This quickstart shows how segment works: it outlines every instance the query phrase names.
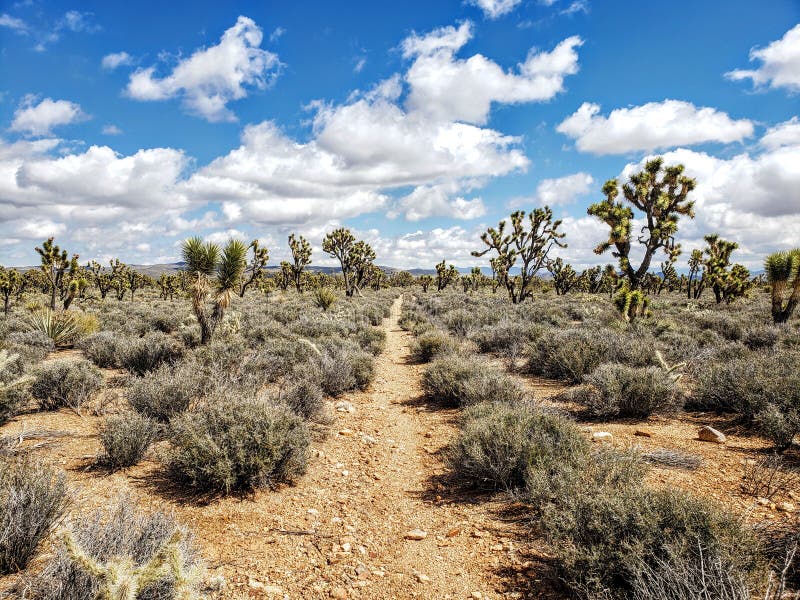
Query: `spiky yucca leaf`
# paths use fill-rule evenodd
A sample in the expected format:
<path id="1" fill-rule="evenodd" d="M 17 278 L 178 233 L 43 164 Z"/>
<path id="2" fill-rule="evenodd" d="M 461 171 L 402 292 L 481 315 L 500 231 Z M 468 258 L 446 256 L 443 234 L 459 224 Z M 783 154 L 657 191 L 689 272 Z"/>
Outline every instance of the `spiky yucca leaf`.
<path id="1" fill-rule="evenodd" d="M 246 265 L 247 246 L 242 242 L 238 240 L 230 240 L 224 248 L 216 269 L 217 273 L 217 287 L 219 292 L 230 290 L 237 286 L 244 272 Z"/>
<path id="2" fill-rule="evenodd" d="M 795 276 L 800 266 L 800 251 L 788 251 L 776 252 L 769 255 L 765 261 L 765 270 L 770 283 L 783 282 L 787 282 Z"/>
<path id="3" fill-rule="evenodd" d="M 218 265 L 220 258 L 220 252 L 218 246 L 210 242 L 203 242 L 200 237 L 195 236 L 185 240 L 182 245 L 182 255 L 188 271 L 192 273 L 199 273 L 208 276 L 212 275 Z"/>
<path id="4" fill-rule="evenodd" d="M 30 313 L 27 319 L 27 323 L 32 331 L 40 331 L 50 338 L 56 346 L 68 345 L 74 342 L 80 333 L 80 327 L 77 319 L 74 314 L 66 311 L 60 312 L 54 312 L 46 308 Z"/>

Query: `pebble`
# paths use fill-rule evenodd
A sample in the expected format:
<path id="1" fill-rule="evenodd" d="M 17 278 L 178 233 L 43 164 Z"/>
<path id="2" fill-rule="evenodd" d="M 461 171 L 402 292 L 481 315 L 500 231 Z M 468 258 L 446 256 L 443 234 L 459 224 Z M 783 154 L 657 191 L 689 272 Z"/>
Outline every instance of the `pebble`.
<path id="1" fill-rule="evenodd" d="M 647 437 L 648 438 L 652 437 L 652 433 L 648 431 L 644 430 L 636 430 L 634 433 L 635 436 L 643 437 Z"/>
<path id="2" fill-rule="evenodd" d="M 482 600 L 483 596 L 481 592 L 477 591 L 473 591 L 471 594 L 471 598 L 475 600 Z"/>
<path id="3" fill-rule="evenodd" d="M 339 600 L 346 600 L 348 597 L 348 593 L 346 589 L 342 587 L 334 587 L 330 592 L 330 597 Z"/>
<path id="4" fill-rule="evenodd" d="M 408 531 L 405 535 L 405 539 L 418 541 L 423 540 L 427 537 L 427 532 L 419 529 L 415 529 Z"/>
<path id="5" fill-rule="evenodd" d="M 794 504 L 790 502 L 783 502 L 778 505 L 778 509 L 785 512 L 789 512 L 790 513 L 795 512 L 796 508 Z"/>
<path id="6" fill-rule="evenodd" d="M 339 436 L 352 436 L 354 432 L 352 430 L 348 429 L 343 429 L 338 431 Z"/>
<path id="7" fill-rule="evenodd" d="M 334 404 L 334 408 L 335 408 L 337 412 L 350 413 L 354 413 L 355 409 L 353 405 L 348 401 L 339 401 Z"/>
<path id="8" fill-rule="evenodd" d="M 593 432 L 592 437 L 593 441 L 600 442 L 609 442 L 613 439 L 613 435 L 609 432 L 599 431 L 601 432 Z"/>
<path id="9" fill-rule="evenodd" d="M 726 441 L 726 436 L 721 432 L 709 426 L 703 426 L 698 432 L 698 439 L 702 441 L 712 442 L 713 443 L 724 444 Z"/>
<path id="10" fill-rule="evenodd" d="M 415 573 L 415 576 L 417 580 L 421 583 L 426 583 L 430 582 L 430 578 L 426 575 L 421 573 Z"/>

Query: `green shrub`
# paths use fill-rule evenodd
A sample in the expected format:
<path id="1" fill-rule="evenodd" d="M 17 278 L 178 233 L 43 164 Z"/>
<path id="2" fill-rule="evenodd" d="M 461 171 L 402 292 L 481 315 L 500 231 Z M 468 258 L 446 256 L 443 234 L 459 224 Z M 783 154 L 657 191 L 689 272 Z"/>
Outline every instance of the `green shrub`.
<path id="1" fill-rule="evenodd" d="M 372 355 L 359 349 L 347 346 L 333 346 L 326 349 L 313 359 L 310 368 L 309 377 L 316 381 L 327 395 L 337 397 L 346 392 L 357 389 L 366 389 L 374 376 L 374 359 Z"/>
<path id="2" fill-rule="evenodd" d="M 674 376 L 661 367 L 632 367 L 616 363 L 604 363 L 583 379 L 585 384 L 568 392 L 569 398 L 584 404 L 589 415 L 598 418 L 645 418 L 656 412 L 675 411 L 682 403 L 682 396 Z"/>
<path id="3" fill-rule="evenodd" d="M 742 342 L 750 349 L 754 350 L 769 349 L 774 347 L 780 339 L 780 328 L 773 326 L 761 326 L 751 328 L 745 331 Z"/>
<path id="4" fill-rule="evenodd" d="M 96 367 L 86 360 L 59 359 L 43 363 L 32 372 L 33 379 L 30 389 L 31 395 L 38 400 L 40 410 L 52 410 L 64 407 L 78 409 L 102 384 L 102 375 Z"/>
<path id="5" fill-rule="evenodd" d="M 132 466 L 141 461 L 150 446 L 157 436 L 158 432 L 158 425 L 148 417 L 130 411 L 107 417 L 100 431 L 99 436 L 104 452 L 100 458 L 101 463 L 113 470 Z"/>
<path id="6" fill-rule="evenodd" d="M 303 370 L 298 368 L 296 378 L 291 381 L 281 393 L 280 399 L 296 413 L 306 419 L 313 419 L 321 413 L 324 405 L 322 389 L 316 382 L 308 379 L 300 372 Z"/>
<path id="7" fill-rule="evenodd" d="M 141 513 L 130 499 L 123 498 L 110 510 L 97 512 L 71 523 L 72 537 L 83 552 L 96 562 L 106 564 L 115 561 L 130 561 L 134 567 L 141 567 L 148 563 L 177 530 L 184 530 L 170 515 L 161 512 Z M 63 543 L 55 545 L 54 552 L 39 572 L 28 577 L 20 587 L 24 587 L 29 595 L 23 597 L 39 600 L 83 600 L 105 597 L 101 594 L 102 582 L 98 576 L 90 573 L 77 564 Z M 175 565 L 185 573 L 193 591 L 198 592 L 198 575 L 202 562 L 189 537 L 184 533 L 179 542 Z M 139 591 L 135 600 L 174 600 L 178 598 L 174 579 L 166 571 L 162 576 Z"/>
<path id="8" fill-rule="evenodd" d="M 183 354 L 184 348 L 179 342 L 170 336 L 161 332 L 151 332 L 142 337 L 128 340 L 120 358 L 120 363 L 122 367 L 137 375 L 141 375 L 158 367 L 162 364 L 174 364 Z"/>
<path id="9" fill-rule="evenodd" d="M 164 423 L 177 414 L 186 411 L 194 400 L 200 396 L 203 390 L 203 376 L 189 364 L 181 364 L 176 366 L 164 365 L 155 370 L 133 379 L 127 393 L 127 397 L 133 409 L 139 413 L 160 422 Z"/>
<path id="10" fill-rule="evenodd" d="M 491 403 L 480 403 L 467 408 L 462 418 L 461 429 L 458 436 L 448 449 L 447 460 L 450 467 L 465 484 L 482 489 L 518 488 L 525 485 L 531 470 L 551 468 L 558 464 L 564 465 L 582 461 L 588 451 L 588 444 L 575 425 L 566 418 L 558 415 L 545 413 L 528 404 L 511 405 Z"/>
<path id="11" fill-rule="evenodd" d="M 610 359 L 611 346 L 608 335 L 597 330 L 579 329 L 568 329 L 549 332 L 536 339 L 529 348 L 528 372 L 538 375 L 578 383 L 602 363 Z"/>
<path id="12" fill-rule="evenodd" d="M 800 432 L 800 398 L 800 394 L 794 394 L 795 398 L 793 404 L 785 400 L 779 404 L 769 403 L 755 415 L 755 422 L 760 432 L 771 441 L 777 450 L 782 451 L 787 449 L 791 446 L 794 439 Z"/>
<path id="13" fill-rule="evenodd" d="M 447 354 L 434 359 L 422 373 L 422 386 L 426 395 L 430 398 L 448 405 L 467 406 L 481 402 L 507 403 L 512 404 L 524 401 L 526 393 L 522 385 L 505 373 L 494 368 L 479 359 L 455 354 Z"/>
<path id="14" fill-rule="evenodd" d="M 336 293 L 330 289 L 322 287 L 316 287 L 312 293 L 312 300 L 316 306 L 326 312 L 336 301 L 337 299 Z"/>
<path id="15" fill-rule="evenodd" d="M 19 457 L 0 457 L 0 575 L 16 572 L 25 568 L 42 540 L 47 537 L 54 525 L 65 511 L 67 500 L 67 491 L 64 476 L 28 456 Z"/>
<path id="16" fill-rule="evenodd" d="M 111 368 L 119 366 L 120 359 L 119 355 L 121 346 L 124 347 L 124 341 L 121 345 L 121 340 L 119 335 L 108 331 L 102 331 L 83 338 L 78 344 L 88 359 L 98 366 L 104 368 Z"/>
<path id="17" fill-rule="evenodd" d="M 192 411 L 179 415 L 172 420 L 170 441 L 172 445 L 167 461 L 174 477 L 190 486 L 206 490 L 227 493 L 236 489 L 249 489 L 273 485 L 279 482 L 291 480 L 305 471 L 309 436 L 302 419 L 286 406 L 271 404 L 263 400 L 210 399 L 208 403 Z"/>
<path id="18" fill-rule="evenodd" d="M 382 329 L 371 327 L 361 331 L 357 336 L 357 340 L 360 347 L 374 356 L 377 356 L 382 353 L 386 345 L 386 332 Z"/>
<path id="19" fill-rule="evenodd" d="M 44 308 L 29 314 L 27 320 L 28 326 L 30 331 L 39 332 L 43 334 L 51 340 L 55 346 L 68 346 L 75 343 L 81 336 L 81 328 L 77 314 L 78 313 L 67 311 L 54 312 Z"/>
<path id="20" fill-rule="evenodd" d="M 28 331 L 24 332 L 14 332 L 8 335 L 5 341 L 5 345 L 11 353 L 19 354 L 23 362 L 30 363 L 38 362 L 42 360 L 55 349 L 55 345 L 52 339 L 41 331 Z"/>
<path id="21" fill-rule="evenodd" d="M 540 523 L 547 539 L 558 555 L 560 576 L 578 596 L 590 598 L 603 597 L 616 598 L 635 597 L 648 598 L 677 597 L 694 598 L 698 596 L 654 595 L 637 596 L 649 572 L 665 574 L 664 568 L 689 568 L 695 581 L 703 575 L 699 570 L 704 564 L 717 564 L 719 568 L 705 573 L 705 598 L 731 597 L 724 595 L 733 575 L 741 576 L 742 581 L 751 581 L 759 572 L 758 550 L 753 535 L 734 519 L 715 510 L 706 501 L 673 491 L 652 491 L 632 480 L 626 485 L 612 485 L 587 478 L 580 487 L 575 485 L 568 497 L 545 507 Z M 675 586 L 661 580 L 673 593 L 677 593 L 682 585 L 694 583 L 691 579 Z"/>
<path id="22" fill-rule="evenodd" d="M 423 333 L 417 337 L 411 347 L 411 352 L 415 359 L 421 362 L 429 362 L 435 357 L 441 354 L 454 351 L 456 346 L 453 340 L 446 334 L 438 330 L 433 329 Z"/>

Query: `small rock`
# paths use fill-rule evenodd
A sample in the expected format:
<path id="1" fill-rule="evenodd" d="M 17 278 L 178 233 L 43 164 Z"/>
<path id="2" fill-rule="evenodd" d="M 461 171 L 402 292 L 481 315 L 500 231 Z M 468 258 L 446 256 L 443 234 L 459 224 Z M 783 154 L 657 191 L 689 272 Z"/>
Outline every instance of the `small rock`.
<path id="1" fill-rule="evenodd" d="M 370 444 L 370 445 L 378 443 L 377 442 L 376 438 L 369 435 L 364 434 L 361 439 L 363 443 Z"/>
<path id="2" fill-rule="evenodd" d="M 248 579 L 248 585 L 251 589 L 258 590 L 265 590 L 266 586 L 265 584 L 251 577 L 249 578 Z"/>
<path id="3" fill-rule="evenodd" d="M 713 442 L 713 443 L 724 444 L 726 441 L 726 436 L 721 432 L 709 426 L 703 426 L 698 432 L 698 439 L 702 441 Z"/>
<path id="4" fill-rule="evenodd" d="M 599 431 L 601 432 L 593 432 L 592 437 L 593 441 L 600 442 L 609 442 L 613 440 L 613 435 L 609 432 Z"/>
<path id="5" fill-rule="evenodd" d="M 451 529 L 446 533 L 446 537 L 451 538 L 456 536 L 460 534 L 461 533 L 461 529 L 457 527 Z"/>
<path id="6" fill-rule="evenodd" d="M 643 437 L 647 437 L 648 438 L 652 437 L 652 433 L 648 431 L 644 430 L 636 430 L 634 433 L 635 436 Z"/>
<path id="7" fill-rule="evenodd" d="M 346 589 L 342 587 L 334 587 L 330 592 L 330 597 L 339 600 L 346 600 L 348 597 L 348 593 Z"/>
<path id="8" fill-rule="evenodd" d="M 337 412 L 350 413 L 354 413 L 355 409 L 351 402 L 344 401 L 339 401 L 334 404 L 334 407 Z"/>
<path id="9" fill-rule="evenodd" d="M 409 531 L 404 535 L 405 539 L 418 541 L 423 540 L 427 537 L 427 532 L 419 529 L 414 529 Z"/>
<path id="10" fill-rule="evenodd" d="M 421 573 L 415 573 L 415 576 L 417 580 L 421 583 L 426 583 L 430 582 L 430 578 L 426 575 Z"/>
<path id="11" fill-rule="evenodd" d="M 352 548 L 352 545 L 348 542 L 344 542 L 341 546 L 342 551 L 347 553 L 351 552 Z"/>
<path id="12" fill-rule="evenodd" d="M 343 430 L 339 430 L 338 434 L 341 436 L 352 436 L 354 432 L 352 430 L 348 429 L 341 429 Z"/>
<path id="13" fill-rule="evenodd" d="M 318 515 L 319 513 L 318 509 L 310 508 L 306 511 L 311 515 Z"/>
<path id="14" fill-rule="evenodd" d="M 788 512 L 790 513 L 795 512 L 796 508 L 794 504 L 790 502 L 780 502 L 782 503 L 778 504 L 778 509 L 784 512 Z"/>
<path id="15" fill-rule="evenodd" d="M 481 592 L 477 591 L 473 591 L 471 594 L 471 598 L 475 600 L 482 600 L 483 596 Z"/>

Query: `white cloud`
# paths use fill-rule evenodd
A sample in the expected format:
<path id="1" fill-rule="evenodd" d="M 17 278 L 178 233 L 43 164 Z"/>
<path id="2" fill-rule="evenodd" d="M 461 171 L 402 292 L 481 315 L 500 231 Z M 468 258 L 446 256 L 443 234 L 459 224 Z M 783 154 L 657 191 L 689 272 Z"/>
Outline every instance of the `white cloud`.
<path id="1" fill-rule="evenodd" d="M 277 76 L 280 64 L 277 54 L 259 48 L 264 34 L 252 19 L 240 16 L 234 26 L 225 31 L 217 45 L 195 51 L 191 56 L 179 62 L 170 75 L 160 78 L 155 75 L 156 67 L 140 68 L 132 74 L 126 90 L 127 95 L 135 99 L 145 101 L 156 101 L 181 97 L 185 108 L 191 113 L 213 122 L 224 121 L 236 121 L 236 116 L 226 107 L 229 102 L 246 97 L 250 87 L 265 89 Z"/>
<path id="2" fill-rule="evenodd" d="M 395 208 L 390 213 L 390 217 L 403 212 L 406 221 L 417 221 L 434 216 L 445 216 L 453 219 L 466 220 L 476 219 L 486 214 L 486 208 L 481 198 L 466 199 L 462 196 L 452 197 L 453 192 L 457 191 L 457 186 L 447 185 L 440 185 L 426 186 L 417 187 L 410 193 L 399 200 Z"/>
<path id="3" fill-rule="evenodd" d="M 573 0 L 567 7 L 560 12 L 561 15 L 573 15 L 579 13 L 589 14 L 589 5 L 588 0 Z"/>
<path id="4" fill-rule="evenodd" d="M 64 100 L 54 100 L 46 98 L 37 103 L 35 96 L 27 96 L 16 110 L 11 125 L 10 130 L 36 136 L 45 136 L 50 134 L 53 127 L 70 124 L 86 118 L 78 104 Z"/>
<path id="5" fill-rule="evenodd" d="M 521 0 L 469 0 L 469 3 L 481 8 L 487 18 L 494 19 L 509 13 L 515 9 L 521 2 Z"/>
<path id="6" fill-rule="evenodd" d="M 352 70 L 356 73 L 360 73 L 363 69 L 366 64 L 367 60 L 366 58 L 362 57 L 356 61 L 356 62 Z"/>
<path id="7" fill-rule="evenodd" d="M 407 101 L 408 110 L 424 113 L 432 119 L 455 120 L 478 124 L 487 123 L 492 102 L 508 104 L 549 100 L 564 89 L 564 77 L 578 72 L 578 57 L 576 49 L 582 45 L 582 40 L 576 36 L 564 39 L 551 52 L 530 50 L 525 61 L 517 66 L 516 72 L 508 72 L 491 60 L 479 54 L 463 59 L 456 58 L 455 53 L 465 45 L 472 35 L 471 23 L 465 22 L 459 28 L 449 27 L 438 29 L 424 36 L 413 34 L 401 44 L 405 58 L 415 58 L 405 77 L 410 89 Z"/>
<path id="8" fill-rule="evenodd" d="M 276 27 L 272 32 L 269 37 L 269 42 L 273 43 L 277 42 L 286 32 L 285 28 L 281 27 Z"/>
<path id="9" fill-rule="evenodd" d="M 536 207 L 546 205 L 550 206 L 565 205 L 573 203 L 580 197 L 588 193 L 592 188 L 594 181 L 593 177 L 587 173 L 582 172 L 558 178 L 548 179 L 543 179 L 538 185 L 532 201 Z"/>
<path id="10" fill-rule="evenodd" d="M 726 77 L 735 81 L 750 79 L 755 87 L 785 88 L 793 92 L 800 91 L 800 23 L 784 34 L 782 38 L 772 42 L 764 48 L 755 48 L 751 49 L 749 56 L 751 62 L 760 61 L 761 65 L 755 69 L 738 69 L 726 73 Z"/>
<path id="11" fill-rule="evenodd" d="M 92 13 L 84 13 L 74 10 L 69 10 L 56 26 L 56 30 L 65 29 L 78 33 L 82 32 L 93 33 L 98 31 L 102 28 L 100 26 L 91 22 Z"/>
<path id="12" fill-rule="evenodd" d="M 121 135 L 123 132 L 118 126 L 111 124 L 103 127 L 102 132 L 103 135 Z"/>
<path id="13" fill-rule="evenodd" d="M 0 16 L 0 27 L 6 27 L 16 31 L 18 33 L 24 34 L 28 32 L 28 27 L 26 23 L 21 19 L 14 17 L 5 13 Z"/>
<path id="14" fill-rule="evenodd" d="M 800 119 L 796 116 L 769 129 L 760 141 L 761 145 L 767 148 L 772 149 L 793 145 L 800 145 Z"/>
<path id="15" fill-rule="evenodd" d="M 649 151 L 657 149 L 711 142 L 727 143 L 741 141 L 753 134 L 753 123 L 747 119 L 733 120 L 728 114 L 709 107 L 695 107 L 692 103 L 676 100 L 666 100 L 628 108 L 614 109 L 607 117 L 600 115 L 600 105 L 584 102 L 579 109 L 556 127 L 558 131 L 574 139 L 578 150 L 595 154 L 621 154 L 636 151 Z"/>
<path id="16" fill-rule="evenodd" d="M 122 52 L 107 54 L 102 58 L 101 65 L 104 69 L 113 70 L 121 66 L 128 66 L 133 64 L 133 58 L 126 52 L 122 51 Z"/>

